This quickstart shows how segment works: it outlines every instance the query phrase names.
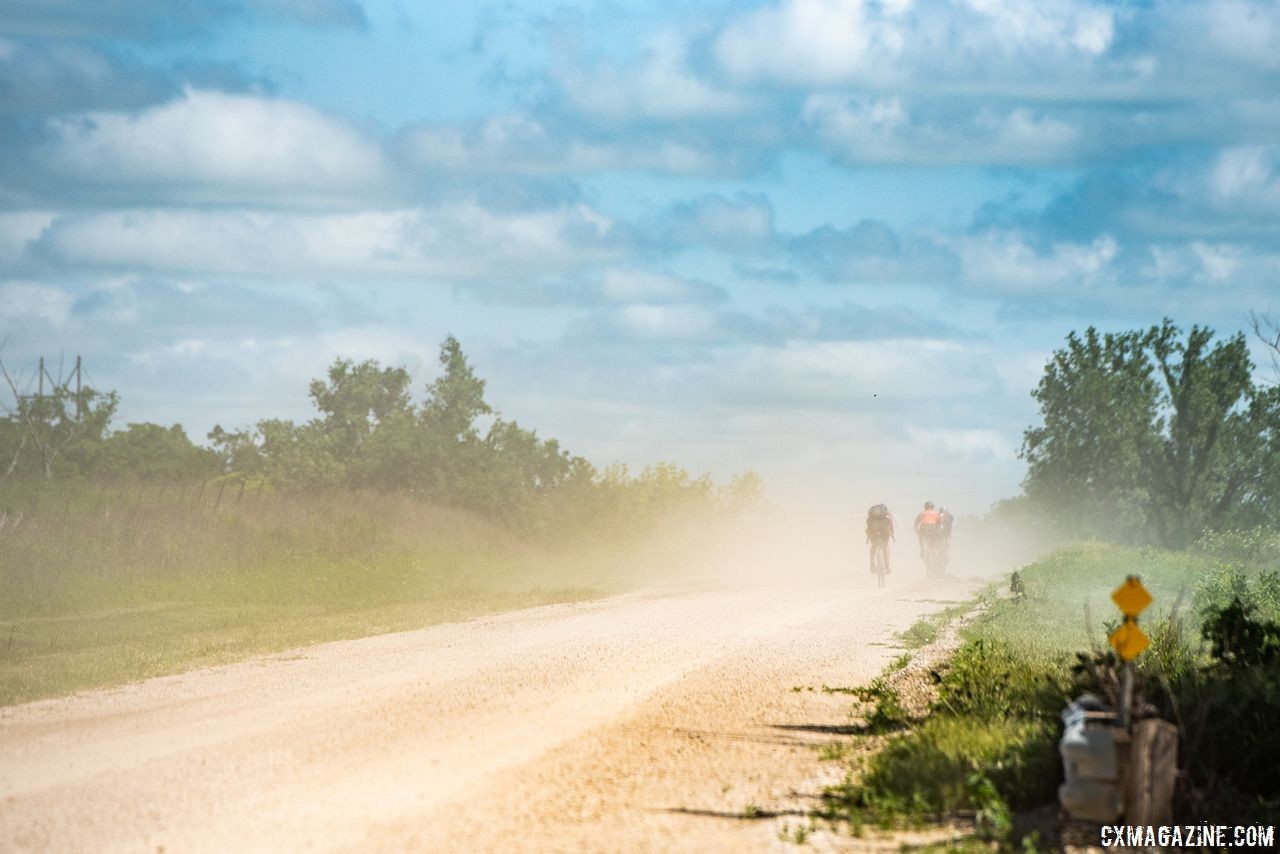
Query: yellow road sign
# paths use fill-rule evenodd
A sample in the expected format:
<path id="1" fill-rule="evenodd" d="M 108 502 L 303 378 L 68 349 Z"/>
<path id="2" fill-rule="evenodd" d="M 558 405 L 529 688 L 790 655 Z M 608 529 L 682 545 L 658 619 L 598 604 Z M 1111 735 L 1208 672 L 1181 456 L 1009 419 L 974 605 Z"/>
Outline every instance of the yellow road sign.
<path id="1" fill-rule="evenodd" d="M 1135 617 L 1151 604 L 1152 598 L 1137 576 L 1132 575 L 1127 578 L 1125 582 L 1113 592 L 1111 598 L 1126 617 Z"/>
<path id="2" fill-rule="evenodd" d="M 1126 619 L 1124 623 L 1109 637 L 1109 641 L 1122 660 L 1131 661 L 1149 645 L 1149 637 L 1130 619 Z"/>

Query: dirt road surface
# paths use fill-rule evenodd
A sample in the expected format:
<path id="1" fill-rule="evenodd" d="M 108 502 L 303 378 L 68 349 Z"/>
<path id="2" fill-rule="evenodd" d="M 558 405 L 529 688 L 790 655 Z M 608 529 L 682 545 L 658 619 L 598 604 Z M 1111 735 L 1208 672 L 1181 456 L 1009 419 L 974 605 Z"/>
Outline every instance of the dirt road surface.
<path id="1" fill-rule="evenodd" d="M 817 760 L 815 749 L 849 727 L 850 697 L 821 687 L 864 685 L 896 654 L 892 636 L 921 616 L 973 591 L 973 583 L 895 579 L 883 591 L 860 577 L 840 584 L 796 584 L 729 590 L 708 586 L 650 591 L 586 603 L 544 607 L 416 631 L 321 645 L 263 659 L 0 710 L 0 851 L 748 851 L 780 849 L 779 823 L 814 806 L 824 778 L 839 771 Z"/>

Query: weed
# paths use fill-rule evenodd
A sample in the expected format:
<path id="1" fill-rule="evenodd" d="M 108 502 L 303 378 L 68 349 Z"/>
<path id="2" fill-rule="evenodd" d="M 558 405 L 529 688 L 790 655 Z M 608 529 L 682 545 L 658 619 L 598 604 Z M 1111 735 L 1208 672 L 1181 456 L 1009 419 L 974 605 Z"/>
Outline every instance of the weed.
<path id="1" fill-rule="evenodd" d="M 799 824 L 793 827 L 788 823 L 784 823 L 778 833 L 778 837 L 780 841 L 797 845 L 804 845 L 815 829 L 812 824 Z"/>
<path id="2" fill-rule="evenodd" d="M 909 650 L 928 646 L 936 641 L 941 630 L 955 619 L 973 608 L 974 602 L 967 602 L 948 607 L 940 611 L 925 615 L 897 636 L 902 645 Z"/>
<path id="3" fill-rule="evenodd" d="M 846 756 L 848 752 L 848 747 L 844 742 L 832 741 L 821 745 L 818 749 L 818 757 L 820 761 L 836 761 L 843 760 Z"/>
<path id="4" fill-rule="evenodd" d="M 902 729 L 911 723 L 911 716 L 902 703 L 899 694 L 882 675 L 868 685 L 855 691 L 860 701 L 873 705 L 872 709 L 865 717 L 864 726 L 869 733 L 882 734 Z"/>

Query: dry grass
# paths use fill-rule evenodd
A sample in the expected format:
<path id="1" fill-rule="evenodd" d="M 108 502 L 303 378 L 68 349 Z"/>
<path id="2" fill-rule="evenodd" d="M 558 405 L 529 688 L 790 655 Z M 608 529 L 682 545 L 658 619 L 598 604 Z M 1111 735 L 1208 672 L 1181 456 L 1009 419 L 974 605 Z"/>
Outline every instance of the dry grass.
<path id="1" fill-rule="evenodd" d="M 171 486 L 142 489 L 67 488 L 32 493 L 0 492 L 0 705 L 184 670 L 319 641 L 411 628 L 487 612 L 597 595 L 624 586 L 622 572 L 607 554 L 526 542 L 499 524 L 401 495 L 354 492 L 288 496 L 228 489 Z"/>

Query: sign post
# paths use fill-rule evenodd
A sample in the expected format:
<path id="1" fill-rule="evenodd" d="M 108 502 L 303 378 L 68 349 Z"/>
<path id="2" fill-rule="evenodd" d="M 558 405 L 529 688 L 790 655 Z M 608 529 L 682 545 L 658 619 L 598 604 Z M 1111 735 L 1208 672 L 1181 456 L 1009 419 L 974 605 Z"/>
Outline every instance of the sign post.
<path id="1" fill-rule="evenodd" d="M 1127 729 L 1130 723 L 1133 687 L 1133 659 L 1149 645 L 1149 637 L 1137 626 L 1137 616 L 1151 604 L 1152 598 L 1137 575 L 1130 575 L 1123 584 L 1113 592 L 1111 597 L 1124 616 L 1124 622 L 1109 636 L 1109 641 L 1123 662 L 1121 693 L 1120 724 Z"/>

